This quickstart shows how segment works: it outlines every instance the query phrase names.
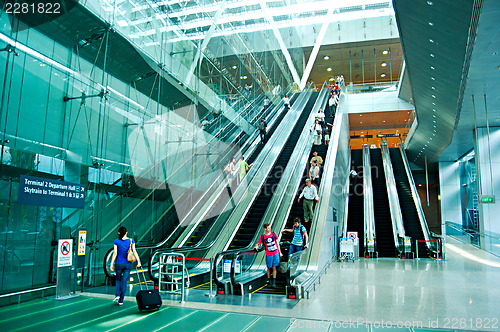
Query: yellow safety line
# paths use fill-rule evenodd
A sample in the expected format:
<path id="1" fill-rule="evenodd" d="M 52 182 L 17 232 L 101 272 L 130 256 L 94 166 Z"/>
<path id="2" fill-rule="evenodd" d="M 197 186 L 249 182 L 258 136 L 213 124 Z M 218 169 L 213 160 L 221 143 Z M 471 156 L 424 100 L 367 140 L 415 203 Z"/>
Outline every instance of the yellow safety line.
<path id="1" fill-rule="evenodd" d="M 210 281 L 193 287 L 191 287 L 191 289 L 195 289 L 196 288 L 210 283 Z"/>
<path id="2" fill-rule="evenodd" d="M 252 294 L 262 289 L 267 286 L 267 282 L 265 285 L 253 291 Z"/>
<path id="3" fill-rule="evenodd" d="M 81 301 L 70 303 L 58 306 L 52 308 L 48 308 L 43 310 L 33 312 L 25 314 L 26 315 L 17 316 L 9 318 L 2 320 L 2 323 L 12 320 L 21 318 L 35 314 L 36 314 L 52 310 L 64 307 L 71 305 L 78 304 L 92 299 L 89 298 Z"/>
<path id="4" fill-rule="evenodd" d="M 160 331 L 160 330 L 165 328 L 185 318 L 199 311 L 200 310 L 195 310 L 197 311 L 194 311 L 182 317 L 178 318 L 178 319 L 171 322 L 166 325 L 159 328 L 153 331 L 154 332 Z"/>
<path id="5" fill-rule="evenodd" d="M 136 308 L 134 307 L 129 307 L 129 308 L 122 310 L 113 312 L 109 314 L 95 318 L 96 319 L 89 320 L 77 325 L 71 326 L 62 330 L 59 330 L 59 332 L 67 331 L 68 330 L 72 330 L 80 326 L 93 322 L 106 317 L 127 311 Z"/>
<path id="6" fill-rule="evenodd" d="M 64 316 L 54 317 L 54 318 L 39 322 L 26 326 L 24 326 L 10 331 L 16 331 L 29 328 L 34 326 L 38 325 L 52 321 L 63 318 L 68 318 L 66 317 L 70 316 L 83 312 L 94 309 L 100 307 L 105 306 L 109 306 L 110 304 L 108 303 L 106 303 L 101 305 L 74 312 L 70 314 L 68 314 L 63 317 Z"/>

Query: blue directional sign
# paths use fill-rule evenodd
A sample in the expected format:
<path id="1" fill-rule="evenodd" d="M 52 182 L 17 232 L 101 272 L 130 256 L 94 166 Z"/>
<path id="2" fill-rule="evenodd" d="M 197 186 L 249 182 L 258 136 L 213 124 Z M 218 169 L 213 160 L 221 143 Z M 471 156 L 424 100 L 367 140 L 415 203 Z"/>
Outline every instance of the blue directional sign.
<path id="1" fill-rule="evenodd" d="M 60 207 L 78 208 L 83 209 L 85 204 L 85 186 L 78 184 L 61 181 L 30 176 L 25 175 L 21 175 L 19 183 L 18 200 L 19 204 Z"/>

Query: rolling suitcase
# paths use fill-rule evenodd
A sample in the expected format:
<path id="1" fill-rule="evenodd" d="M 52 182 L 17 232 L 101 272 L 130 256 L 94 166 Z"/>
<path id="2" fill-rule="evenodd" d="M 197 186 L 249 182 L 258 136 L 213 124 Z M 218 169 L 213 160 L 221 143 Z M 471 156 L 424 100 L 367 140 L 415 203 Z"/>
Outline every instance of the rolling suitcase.
<path id="1" fill-rule="evenodd" d="M 162 304 L 162 300 L 159 293 L 157 289 L 148 289 L 147 280 L 142 269 L 140 274 L 139 269 L 136 269 L 139 281 L 140 291 L 136 295 L 136 299 L 138 307 L 140 311 L 145 310 L 159 310 Z M 145 290 L 142 289 L 142 285 L 141 274 L 145 285 Z"/>

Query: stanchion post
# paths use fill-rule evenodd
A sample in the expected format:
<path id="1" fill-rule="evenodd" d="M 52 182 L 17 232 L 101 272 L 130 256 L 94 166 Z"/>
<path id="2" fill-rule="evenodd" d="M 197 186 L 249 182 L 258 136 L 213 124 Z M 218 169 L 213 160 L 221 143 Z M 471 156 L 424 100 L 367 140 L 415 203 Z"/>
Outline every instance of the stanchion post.
<path id="1" fill-rule="evenodd" d="M 419 245 L 419 241 L 417 238 L 416 243 L 416 257 L 417 255 L 416 259 L 419 260 L 418 249 Z"/>
<path id="2" fill-rule="evenodd" d="M 213 258 L 210 258 L 210 269 L 209 273 L 210 277 L 210 290 L 208 294 L 204 294 L 209 297 L 214 297 L 215 295 L 213 293 Z"/>

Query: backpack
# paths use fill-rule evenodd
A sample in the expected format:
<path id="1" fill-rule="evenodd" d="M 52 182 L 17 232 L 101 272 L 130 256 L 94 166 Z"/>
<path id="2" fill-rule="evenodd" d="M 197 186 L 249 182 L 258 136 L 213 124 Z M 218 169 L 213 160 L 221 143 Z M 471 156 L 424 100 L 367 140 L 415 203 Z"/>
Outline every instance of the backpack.
<path id="1" fill-rule="evenodd" d="M 258 128 L 260 131 L 264 131 L 266 128 L 265 121 L 260 121 L 258 127 Z"/>
<path id="2" fill-rule="evenodd" d="M 264 234 L 262 234 L 260 239 L 262 244 L 267 247 L 267 246 L 264 241 Z M 275 232 L 272 232 L 273 237 L 276 243 L 278 243 L 277 240 L 278 242 L 277 236 Z"/>

